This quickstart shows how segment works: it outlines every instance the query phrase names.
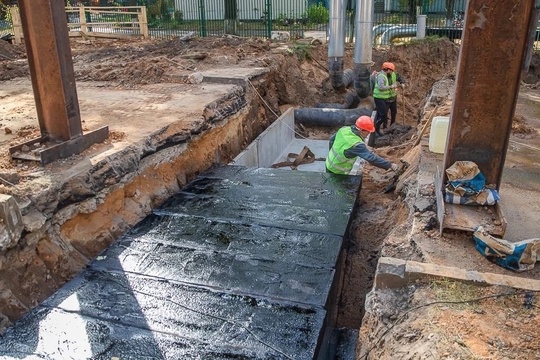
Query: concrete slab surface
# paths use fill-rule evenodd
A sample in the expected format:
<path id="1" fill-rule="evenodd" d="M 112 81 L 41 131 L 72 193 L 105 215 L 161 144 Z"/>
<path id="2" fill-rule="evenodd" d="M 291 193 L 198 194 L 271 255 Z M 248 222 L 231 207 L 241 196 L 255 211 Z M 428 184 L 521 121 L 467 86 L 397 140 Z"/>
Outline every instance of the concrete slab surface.
<path id="1" fill-rule="evenodd" d="M 136 89 L 123 89 L 111 88 L 109 83 L 89 82 L 77 82 L 77 89 L 82 120 L 84 129 L 91 130 L 105 126 L 109 126 L 110 130 L 129 134 L 125 141 L 135 143 L 152 133 L 183 119 L 186 127 L 193 121 L 193 117 L 200 118 L 203 111 L 209 104 L 231 92 L 235 85 L 219 84 L 207 84 L 198 86 L 183 84 L 155 84 L 142 86 Z M 0 102 L 0 107 L 3 113 L 3 125 L 9 127 L 11 123 L 32 126 L 38 126 L 37 117 L 31 83 L 29 79 L 20 78 L 9 81 L 5 87 L 0 88 L 0 99 L 8 98 L 9 102 Z M 0 131 L 0 144 L 11 141 L 14 136 Z M 116 146 L 123 146 L 122 142 L 116 144 Z"/>

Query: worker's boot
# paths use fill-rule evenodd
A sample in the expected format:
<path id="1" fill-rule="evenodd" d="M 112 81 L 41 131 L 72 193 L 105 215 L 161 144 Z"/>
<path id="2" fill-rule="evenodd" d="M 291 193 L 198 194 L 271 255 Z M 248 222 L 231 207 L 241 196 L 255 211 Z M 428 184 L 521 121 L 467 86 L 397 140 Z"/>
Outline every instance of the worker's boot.
<path id="1" fill-rule="evenodd" d="M 375 124 L 375 131 L 378 136 L 382 136 L 384 135 L 381 131 L 381 129 L 380 131 L 381 123 L 379 122 Z"/>

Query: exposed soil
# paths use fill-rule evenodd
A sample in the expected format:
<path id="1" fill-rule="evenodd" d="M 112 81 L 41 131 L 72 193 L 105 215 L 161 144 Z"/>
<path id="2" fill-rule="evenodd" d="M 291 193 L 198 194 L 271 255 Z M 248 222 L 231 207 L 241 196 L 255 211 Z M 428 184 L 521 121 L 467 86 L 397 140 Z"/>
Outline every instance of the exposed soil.
<path id="1" fill-rule="evenodd" d="M 329 86 L 326 68 L 327 46 L 295 46 L 258 39 L 225 38 L 197 38 L 186 41 L 152 41 L 72 40 L 72 51 L 77 82 L 100 82 L 103 87 L 136 89 L 142 85 L 171 82 L 170 74 L 186 75 L 218 67 L 267 67 L 279 69 L 261 94 L 268 106 L 267 115 L 272 121 L 286 106 L 310 107 L 320 103 L 342 102 L 344 94 L 336 94 Z M 481 297 L 498 289 L 471 289 L 449 283 L 439 284 L 428 283 L 409 289 L 400 298 L 394 294 L 383 300 L 396 308 L 388 310 L 389 321 L 397 324 L 385 335 L 393 334 L 392 340 L 370 351 L 369 358 L 392 359 L 422 359 L 435 358 L 433 348 L 446 359 L 537 359 L 540 355 L 540 338 L 536 332 L 540 322 L 537 302 L 524 308 L 522 295 L 482 301 L 475 306 L 462 307 L 450 305 L 427 306 L 407 314 L 405 321 L 398 317 L 398 310 L 424 303 L 426 299 L 449 299 L 437 295 L 465 291 L 473 297 Z M 362 323 L 365 295 L 371 289 L 375 268 L 384 243 L 390 237 L 402 246 L 396 246 L 398 257 L 421 261 L 424 255 L 400 235 L 399 226 L 411 220 L 411 210 L 399 194 L 383 191 L 392 179 L 392 174 L 367 165 L 365 169 L 359 209 L 353 220 L 352 237 L 346 246 L 345 275 L 338 316 L 338 326 L 359 330 Z M 402 91 L 397 122 L 376 145 L 375 152 L 396 163 L 403 158 L 413 164 L 418 157 L 418 150 L 412 147 L 411 141 L 420 121 L 424 116 L 427 96 L 434 84 L 443 79 L 452 80 L 455 73 L 459 49 L 454 43 L 442 39 L 374 50 L 373 57 L 375 70 L 385 61 L 393 61 L 408 83 Z M 0 102 L 2 113 L 0 121 L 0 169 L 4 177 L 11 174 L 20 188 L 24 188 L 24 176 L 37 169 L 38 165 L 13 161 L 7 153 L 7 147 L 37 136 L 40 128 L 35 125 L 21 125 L 9 119 L 18 109 L 10 107 L 8 113 Z M 0 41 L 0 81 L 29 76 L 24 48 Z M 538 137 L 529 123 L 530 113 L 516 113 L 513 129 L 514 135 L 525 140 Z M 540 57 L 535 54 L 525 89 L 535 92 L 540 71 Z M 297 129 L 312 138 L 327 138 L 333 129 Z M 381 335 L 376 324 L 367 322 L 361 333 L 372 341 Z M 108 143 L 120 142 L 131 135 L 112 131 Z M 436 115 L 450 114 L 451 103 L 444 99 Z M 353 48 L 347 48 L 346 67 L 353 68 Z M 452 240 L 465 242 L 469 234 L 452 233 Z M 454 266 L 468 268 L 468 260 L 457 257 Z M 4 183 L 0 188 L 0 192 L 13 193 L 17 190 Z M 487 262 L 485 271 L 506 273 Z M 126 105 L 126 113 L 132 109 Z"/>

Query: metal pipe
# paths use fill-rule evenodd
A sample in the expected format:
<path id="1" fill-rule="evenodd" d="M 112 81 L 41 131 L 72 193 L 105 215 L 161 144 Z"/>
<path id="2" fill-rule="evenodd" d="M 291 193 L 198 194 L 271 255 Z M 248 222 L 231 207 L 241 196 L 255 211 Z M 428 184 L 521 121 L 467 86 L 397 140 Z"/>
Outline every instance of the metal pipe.
<path id="1" fill-rule="evenodd" d="M 378 37 L 382 35 L 385 31 L 391 28 L 397 26 L 394 24 L 381 24 L 374 26 L 372 30 L 372 38 L 376 40 L 377 38 Z"/>
<path id="2" fill-rule="evenodd" d="M 406 25 L 402 26 L 395 26 L 384 32 L 381 38 L 381 45 L 387 45 L 391 44 L 394 39 L 398 38 L 411 37 L 416 36 L 417 30 L 417 25 Z"/>
<path id="3" fill-rule="evenodd" d="M 343 61 L 345 42 L 345 11 L 344 0 L 331 0 L 330 5 L 329 41 L 328 50 L 328 66 L 331 84 L 334 89 L 342 92 L 346 87 L 343 81 Z"/>
<path id="4" fill-rule="evenodd" d="M 373 16 L 374 7 L 373 6 L 373 1 L 367 0 L 358 0 L 356 8 L 356 20 L 357 22 L 355 28 L 355 45 L 354 60 L 355 64 L 370 64 L 372 60 L 372 46 Z"/>
<path id="5" fill-rule="evenodd" d="M 354 81 L 354 86 L 357 93 L 360 98 L 365 98 L 369 95 L 371 90 L 370 85 L 370 71 L 372 59 L 372 40 L 373 14 L 374 10 L 373 1 L 369 0 L 358 0 L 356 8 L 356 19 L 357 23 L 355 27 L 355 37 L 354 72 L 355 76 Z"/>

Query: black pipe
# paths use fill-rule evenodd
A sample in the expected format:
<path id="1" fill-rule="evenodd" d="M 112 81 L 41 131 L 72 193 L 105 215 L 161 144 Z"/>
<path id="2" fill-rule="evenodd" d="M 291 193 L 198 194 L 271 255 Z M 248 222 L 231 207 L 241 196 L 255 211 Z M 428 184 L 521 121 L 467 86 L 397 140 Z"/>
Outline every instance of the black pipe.
<path id="1" fill-rule="evenodd" d="M 354 71 L 355 76 L 354 79 L 354 87 L 357 93 L 360 98 L 365 98 L 369 96 L 371 92 L 370 75 L 370 69 L 364 64 L 356 64 Z"/>
<path id="2" fill-rule="evenodd" d="M 343 58 L 332 58 L 334 59 L 328 60 L 329 74 L 331 84 L 334 90 L 340 92 L 349 87 L 353 84 L 354 78 L 354 69 L 349 69 L 343 70 Z"/>
<path id="3" fill-rule="evenodd" d="M 308 126 L 345 126 L 354 124 L 358 118 L 363 115 L 371 116 L 373 110 L 368 108 L 342 109 L 320 108 L 302 108 L 294 110 L 295 123 L 296 123 Z"/>
<path id="4" fill-rule="evenodd" d="M 343 83 L 345 87 L 345 88 L 349 88 L 353 83 L 354 77 L 355 76 L 354 73 L 353 69 L 347 69 L 343 71 L 342 78 Z"/>

